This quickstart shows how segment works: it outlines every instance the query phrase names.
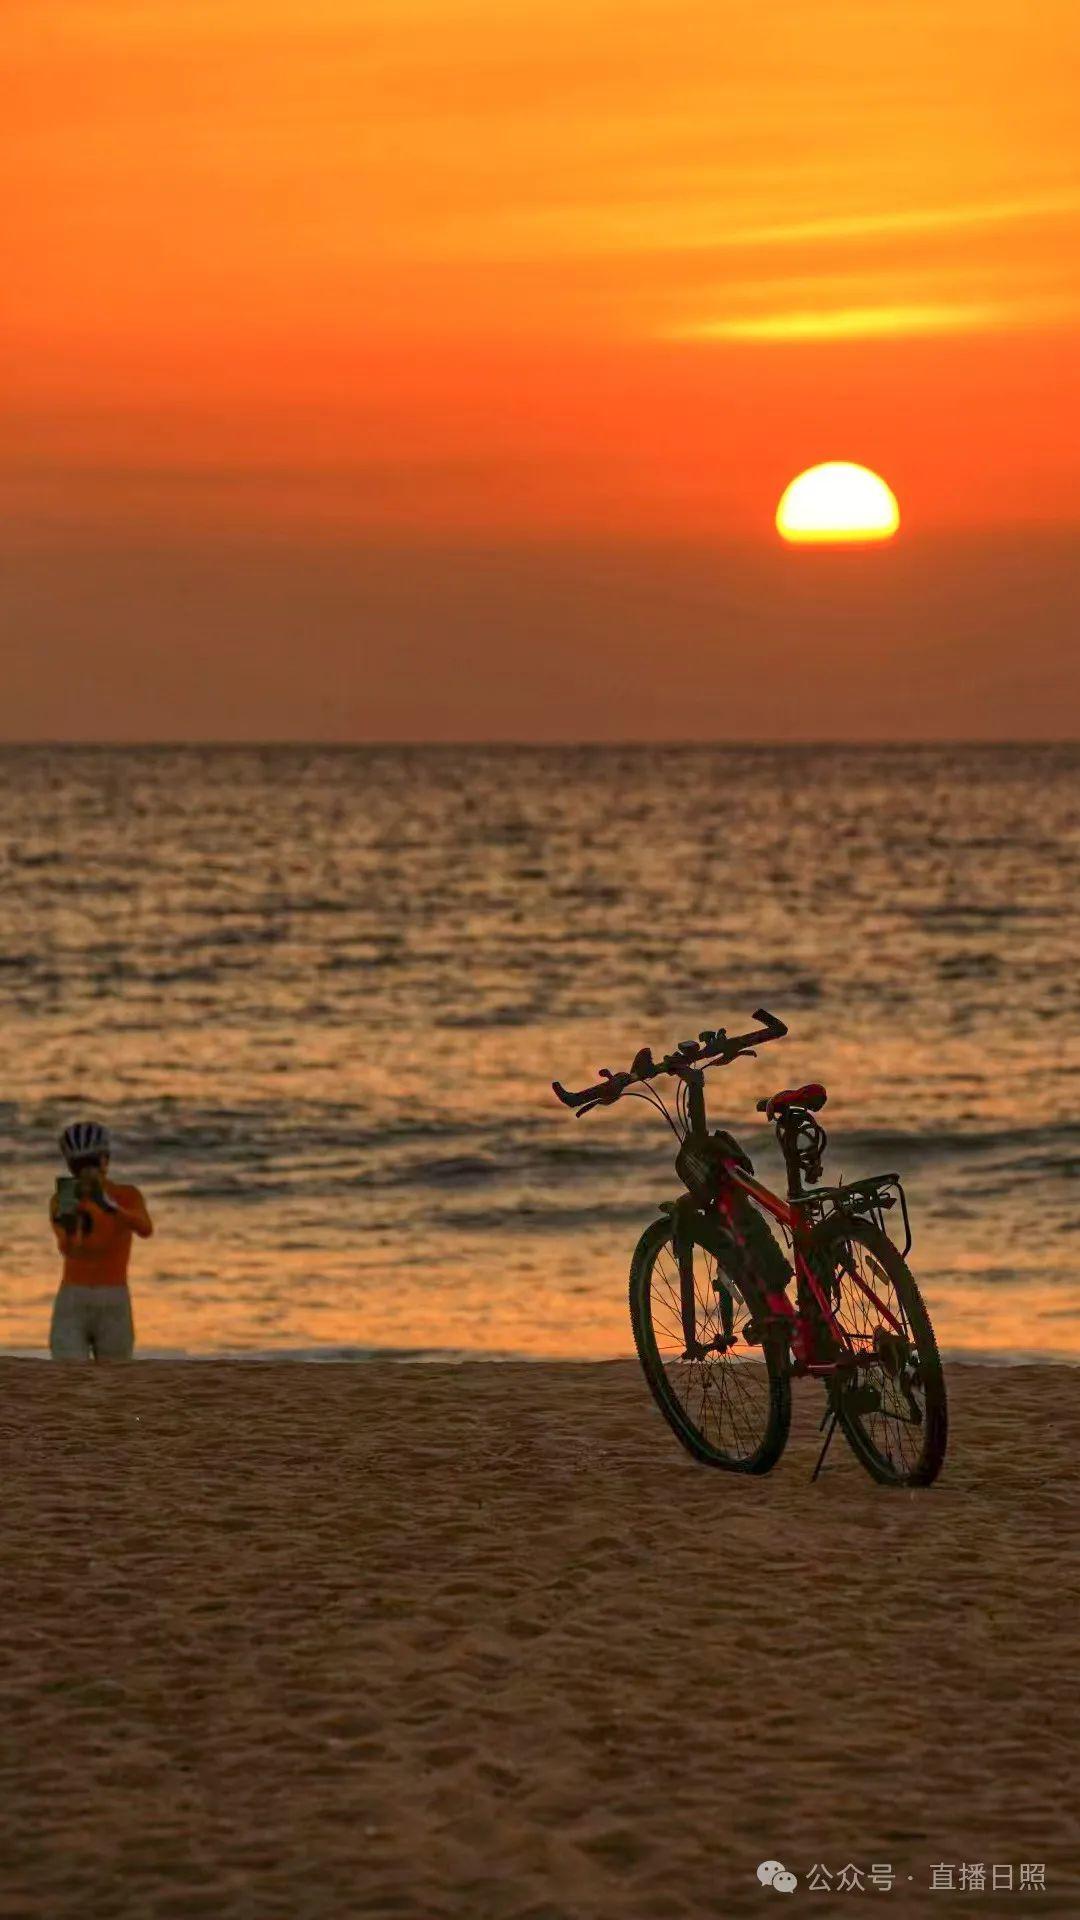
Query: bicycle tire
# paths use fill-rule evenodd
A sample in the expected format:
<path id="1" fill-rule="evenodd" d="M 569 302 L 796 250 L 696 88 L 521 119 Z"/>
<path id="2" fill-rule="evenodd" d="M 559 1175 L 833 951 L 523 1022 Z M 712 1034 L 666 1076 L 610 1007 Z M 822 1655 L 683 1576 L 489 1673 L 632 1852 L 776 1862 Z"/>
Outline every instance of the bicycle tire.
<path id="1" fill-rule="evenodd" d="M 637 1352 L 647 1383 L 658 1408 L 682 1445 L 700 1462 L 728 1471 L 760 1475 L 771 1470 L 782 1454 L 788 1437 L 791 1415 L 790 1371 L 786 1343 L 768 1328 L 750 1364 L 766 1368 L 767 1402 L 760 1393 L 761 1382 L 754 1380 L 765 1413 L 760 1443 L 742 1456 L 725 1448 L 691 1412 L 686 1398 L 681 1398 L 660 1352 L 654 1323 L 653 1286 L 657 1263 L 665 1247 L 673 1247 L 673 1225 L 668 1217 L 653 1221 L 640 1238 L 632 1258 L 629 1285 L 630 1316 Z M 741 1271 L 737 1280 L 746 1306 L 746 1318 L 765 1323 L 765 1303 L 751 1276 Z M 748 1360 L 716 1356 L 716 1367 L 743 1367 Z M 731 1408 L 740 1390 L 733 1375 Z M 696 1245 L 693 1253 L 711 1259 L 708 1250 Z M 725 1390 L 719 1396 L 721 1409 L 728 1404 Z M 692 1360 L 687 1367 L 704 1366 L 704 1361 Z"/>
<path id="2" fill-rule="evenodd" d="M 815 1272 L 832 1283 L 837 1271 L 836 1251 L 841 1242 L 860 1246 L 877 1265 L 895 1291 L 907 1335 L 912 1335 L 913 1358 L 891 1349 L 879 1372 L 882 1393 L 887 1379 L 902 1383 L 890 1389 L 896 1409 L 868 1415 L 845 1406 L 845 1391 L 836 1392 L 835 1407 L 839 1423 L 860 1464 L 878 1483 L 902 1487 L 929 1486 L 941 1472 L 947 1449 L 948 1425 L 947 1397 L 942 1366 L 930 1318 L 912 1273 L 896 1247 L 874 1223 L 861 1217 L 840 1212 L 829 1217 L 813 1231 L 806 1252 Z M 883 1423 L 892 1419 L 898 1429 L 922 1424 L 921 1443 L 916 1460 L 899 1462 L 879 1444 L 867 1422 L 879 1417 Z M 925 1400 L 919 1424 L 911 1418 L 919 1391 Z M 896 1337 L 883 1328 L 879 1332 L 896 1347 Z M 914 1366 L 915 1372 L 905 1380 L 904 1368 Z M 864 1379 L 877 1373 L 872 1367 L 861 1374 Z M 867 1320 L 874 1310 L 864 1306 Z M 906 1401 L 908 1411 L 901 1410 L 900 1401 Z"/>

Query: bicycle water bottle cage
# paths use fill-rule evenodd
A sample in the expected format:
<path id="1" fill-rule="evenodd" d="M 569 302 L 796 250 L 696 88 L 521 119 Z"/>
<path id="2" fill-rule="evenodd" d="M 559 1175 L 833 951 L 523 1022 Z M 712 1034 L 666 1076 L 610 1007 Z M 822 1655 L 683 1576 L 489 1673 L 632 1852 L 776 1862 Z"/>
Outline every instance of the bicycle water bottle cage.
<path id="1" fill-rule="evenodd" d="M 821 1162 L 829 1137 L 819 1121 L 800 1106 L 789 1106 L 778 1114 L 778 1133 L 788 1165 L 796 1164 L 803 1178 L 815 1185 L 821 1178 Z"/>
<path id="2" fill-rule="evenodd" d="M 815 1184 L 821 1177 L 823 1156 L 828 1140 L 827 1132 L 808 1112 L 791 1109 L 787 1118 L 796 1122 L 789 1133 L 791 1149 L 801 1171 L 808 1181 Z"/>

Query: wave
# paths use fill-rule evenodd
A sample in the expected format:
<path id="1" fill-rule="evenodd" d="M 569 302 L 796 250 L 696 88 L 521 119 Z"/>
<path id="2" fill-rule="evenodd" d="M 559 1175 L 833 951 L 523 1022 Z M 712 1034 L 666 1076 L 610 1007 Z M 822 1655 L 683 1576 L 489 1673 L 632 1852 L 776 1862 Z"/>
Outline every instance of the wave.
<path id="1" fill-rule="evenodd" d="M 314 1365 L 336 1364 L 361 1366 L 382 1363 L 425 1365 L 554 1365 L 578 1368 L 624 1364 L 633 1368 L 637 1363 L 626 1349 L 605 1356 L 532 1353 L 511 1349 L 369 1347 L 329 1344 L 325 1346 L 250 1348 L 229 1347 L 201 1349 L 140 1346 L 134 1365 L 170 1363 L 197 1365 L 223 1363 L 248 1367 L 279 1364 Z M 1060 1366 L 1080 1370 L 1080 1355 L 1062 1350 L 1031 1348 L 1004 1350 L 944 1346 L 940 1354 L 945 1364 L 1001 1368 Z M 52 1364 L 50 1353 L 44 1347 L 0 1347 L 0 1357 Z"/>
<path id="2" fill-rule="evenodd" d="M 314 1364 L 368 1364 L 382 1362 L 405 1364 L 444 1364 L 461 1365 L 482 1362 L 530 1362 L 539 1357 L 518 1351 L 494 1349 L 382 1347 L 353 1345 L 258 1347 L 225 1346 L 218 1348 L 194 1349 L 179 1347 L 151 1347 L 140 1343 L 135 1364 L 146 1361 L 200 1364 L 224 1361 L 244 1365 L 287 1363 Z M 0 1357 L 52 1361 L 48 1350 L 39 1347 L 0 1347 Z"/>
<path id="3" fill-rule="evenodd" d="M 1058 1142 L 1080 1145 L 1080 1128 L 1073 1122 L 1061 1121 L 1033 1127 L 950 1129 L 912 1131 L 884 1128 L 859 1128 L 847 1130 L 830 1145 L 829 1156 L 834 1162 L 841 1150 L 845 1157 L 851 1152 L 894 1153 L 908 1159 L 954 1154 L 963 1156 L 1037 1150 Z"/>

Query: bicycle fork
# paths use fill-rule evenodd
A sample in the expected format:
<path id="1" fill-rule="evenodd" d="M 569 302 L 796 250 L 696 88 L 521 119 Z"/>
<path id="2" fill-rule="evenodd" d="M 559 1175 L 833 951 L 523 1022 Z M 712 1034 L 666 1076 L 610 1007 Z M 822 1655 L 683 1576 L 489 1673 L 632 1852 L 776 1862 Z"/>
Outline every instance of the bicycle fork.
<path id="1" fill-rule="evenodd" d="M 681 1323 L 684 1342 L 684 1353 L 687 1358 L 700 1357 L 702 1349 L 697 1337 L 696 1300 L 693 1275 L 693 1243 L 684 1232 L 677 1237 L 678 1263 L 680 1282 L 680 1299 Z"/>
<path id="2" fill-rule="evenodd" d="M 735 1252 L 733 1241 L 730 1248 L 709 1245 L 712 1235 L 702 1231 L 704 1226 L 689 1196 L 664 1206 L 672 1214 L 674 1246 L 679 1275 L 680 1316 L 684 1345 L 684 1359 L 702 1359 L 707 1352 L 725 1353 L 738 1340 L 734 1330 L 735 1303 L 745 1304 L 737 1287 L 720 1266 L 721 1254 Z M 717 1263 L 714 1284 L 720 1320 L 720 1335 L 704 1343 L 698 1336 L 698 1298 L 694 1275 L 694 1250 L 696 1246 L 712 1254 Z M 702 1303 L 707 1317 L 711 1302 L 706 1301 Z"/>
<path id="3" fill-rule="evenodd" d="M 709 1351 L 724 1352 L 736 1341 L 733 1322 L 736 1299 L 745 1306 L 743 1294 L 720 1265 L 721 1259 L 739 1271 L 740 1251 L 733 1237 L 714 1223 L 711 1232 L 688 1196 L 677 1201 L 662 1203 L 662 1210 L 671 1214 L 674 1246 L 679 1276 L 680 1314 L 685 1360 L 702 1359 Z M 695 1285 L 693 1259 L 695 1246 L 712 1253 L 717 1263 L 715 1280 L 722 1330 L 721 1336 L 706 1344 L 698 1338 L 697 1319 L 698 1300 Z M 782 1326 L 796 1351 L 791 1357 L 805 1365 L 808 1357 L 803 1344 L 806 1338 L 806 1322 L 796 1312 L 786 1292 L 774 1291 L 765 1294 L 765 1325 L 748 1322 L 742 1335 L 751 1346 L 765 1337 L 767 1324 Z M 810 1481 L 818 1479 L 840 1417 L 834 1396 L 830 1395 L 818 1431 L 829 1425 Z"/>

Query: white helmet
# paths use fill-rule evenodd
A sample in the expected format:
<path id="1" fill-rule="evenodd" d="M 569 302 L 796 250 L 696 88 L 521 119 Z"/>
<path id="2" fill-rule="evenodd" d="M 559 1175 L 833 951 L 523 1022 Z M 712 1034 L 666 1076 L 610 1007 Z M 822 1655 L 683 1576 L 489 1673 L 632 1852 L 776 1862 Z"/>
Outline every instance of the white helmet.
<path id="1" fill-rule="evenodd" d="M 60 1137 L 60 1149 L 69 1167 L 73 1169 L 78 1162 L 96 1160 L 111 1153 L 111 1143 L 108 1130 L 104 1125 L 93 1121 L 77 1121 L 66 1127 Z"/>

